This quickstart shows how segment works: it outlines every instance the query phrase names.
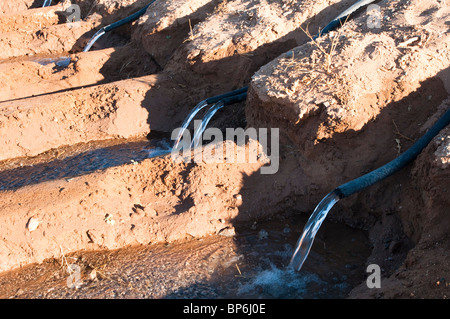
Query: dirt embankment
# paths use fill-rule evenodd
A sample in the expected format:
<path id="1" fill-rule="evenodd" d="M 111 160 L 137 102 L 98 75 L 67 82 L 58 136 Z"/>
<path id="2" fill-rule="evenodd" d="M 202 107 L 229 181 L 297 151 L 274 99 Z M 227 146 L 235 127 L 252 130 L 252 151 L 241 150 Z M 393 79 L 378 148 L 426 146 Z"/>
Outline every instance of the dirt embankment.
<path id="1" fill-rule="evenodd" d="M 291 159 L 297 163 L 297 179 L 292 194 L 297 200 L 296 206 L 302 211 L 309 210 L 329 191 L 343 183 L 357 177 L 386 163 L 408 148 L 448 106 L 450 53 L 446 21 L 449 15 L 448 7 L 432 2 L 411 1 L 383 2 L 378 3 L 383 20 L 378 28 L 369 28 L 366 15 L 349 22 L 338 31 L 289 51 L 263 67 L 253 76 L 246 108 L 247 120 L 250 126 L 268 127 L 279 126 L 286 140 L 298 153 Z M 403 171 L 353 197 L 342 201 L 339 209 L 329 217 L 369 228 L 374 247 L 370 262 L 381 264 L 387 278 L 385 288 L 371 293 L 376 296 L 393 297 L 444 297 L 446 288 L 441 279 L 445 277 L 449 256 L 443 247 L 448 246 L 448 218 L 445 207 L 445 189 L 449 187 L 447 162 L 448 154 L 447 130 L 437 137 L 417 161 Z M 297 194 L 305 194 L 314 201 L 301 201 Z M 424 265 L 434 265 L 423 274 Z M 363 284 L 359 292 L 368 288 Z"/>
<path id="2" fill-rule="evenodd" d="M 2 271 L 61 254 L 82 249 L 116 248 L 131 244 L 168 241 L 231 231 L 238 222 L 257 220 L 289 210 L 309 214 L 324 195 L 334 188 L 389 161 L 412 145 L 449 105 L 449 60 L 448 9 L 441 1 L 380 1 L 380 25 L 370 29 L 365 11 L 336 31 L 311 43 L 305 30 L 314 34 L 353 1 L 179 1 L 155 2 L 138 21 L 118 31 L 131 41 L 125 46 L 80 53 L 80 36 L 93 33 L 96 28 L 135 11 L 143 1 L 115 1 L 115 6 L 105 0 L 92 7 L 91 1 L 81 1 L 85 31 L 68 33 L 66 25 L 50 21 L 42 33 L 50 36 L 21 34 L 17 43 L 0 43 L 9 61 L 0 65 L 13 78 L 0 77 L 7 87 L 0 95 L 0 123 L 2 174 L 20 174 L 22 167 L 59 165 L 71 159 L 76 145 L 93 141 L 127 139 L 124 145 L 153 131 L 170 132 L 179 125 L 194 105 L 205 98 L 250 84 L 247 102 L 219 111 L 215 125 L 221 128 L 245 125 L 250 127 L 279 128 L 281 133 L 279 171 L 273 175 L 260 175 L 261 162 L 249 164 L 174 163 L 170 157 L 133 161 L 77 176 L 33 179 L 18 188 L 2 184 L 0 210 Z M 368 290 L 363 282 L 349 297 L 417 297 L 443 298 L 448 290 L 444 280 L 448 263 L 448 219 L 446 215 L 450 137 L 448 129 L 440 133 L 412 165 L 388 179 L 336 205 L 330 214 L 330 219 L 368 230 L 373 249 L 367 263 L 378 263 L 383 269 L 382 290 Z M 70 51 L 71 62 L 66 69 L 9 59 L 36 51 L 39 46 L 53 54 Z M 61 51 L 47 50 L 52 40 L 53 30 L 63 30 Z M 57 153 L 41 162 L 29 156 Z"/>
<path id="3" fill-rule="evenodd" d="M 11 1 L 2 1 L 2 3 L 0 3 L 0 13 L 3 14 L 18 13 L 34 7 L 35 0 L 18 0 L 13 2 Z"/>

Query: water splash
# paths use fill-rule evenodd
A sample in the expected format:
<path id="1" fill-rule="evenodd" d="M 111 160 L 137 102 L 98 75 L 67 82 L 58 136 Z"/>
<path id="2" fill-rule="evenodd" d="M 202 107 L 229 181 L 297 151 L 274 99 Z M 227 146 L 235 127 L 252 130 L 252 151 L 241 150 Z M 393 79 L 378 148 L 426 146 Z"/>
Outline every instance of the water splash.
<path id="1" fill-rule="evenodd" d="M 149 150 L 148 151 L 148 158 L 153 158 L 161 156 L 163 156 L 170 153 L 172 150 L 172 148 L 169 142 L 165 140 L 161 140 L 156 147 Z"/>
<path id="2" fill-rule="evenodd" d="M 309 290 L 313 285 L 316 290 L 318 285 L 318 287 L 325 286 L 325 283 L 315 274 L 299 274 L 292 269 L 281 269 L 272 264 L 271 264 L 269 269 L 265 269 L 260 271 L 248 282 L 240 286 L 237 292 L 238 295 L 248 298 L 292 298 L 292 297 L 299 298 L 310 295 Z"/>
<path id="3" fill-rule="evenodd" d="M 209 104 L 204 99 L 193 108 L 184 121 L 179 132 L 174 144 L 174 148 L 176 149 L 179 145 L 179 143 L 183 135 L 190 123 L 197 113 L 206 106 Z"/>
<path id="4" fill-rule="evenodd" d="M 305 225 L 303 232 L 297 243 L 292 257 L 290 261 L 289 267 L 299 271 L 301 268 L 308 255 L 315 238 L 316 234 L 331 208 L 338 202 L 340 198 L 337 193 L 333 191 L 323 198 L 317 206 Z"/>
<path id="5" fill-rule="evenodd" d="M 222 108 L 224 105 L 224 101 L 220 101 L 216 103 L 207 111 L 201 122 L 200 127 L 195 130 L 194 136 L 192 141 L 191 148 L 193 148 L 197 147 L 200 143 L 201 137 L 207 126 L 210 120 L 218 110 Z"/>
<path id="6" fill-rule="evenodd" d="M 104 29 L 100 29 L 100 30 L 96 32 L 90 40 L 87 45 L 84 49 L 83 52 L 86 52 L 90 50 L 90 49 L 93 45 L 99 38 L 105 34 L 105 30 Z"/>

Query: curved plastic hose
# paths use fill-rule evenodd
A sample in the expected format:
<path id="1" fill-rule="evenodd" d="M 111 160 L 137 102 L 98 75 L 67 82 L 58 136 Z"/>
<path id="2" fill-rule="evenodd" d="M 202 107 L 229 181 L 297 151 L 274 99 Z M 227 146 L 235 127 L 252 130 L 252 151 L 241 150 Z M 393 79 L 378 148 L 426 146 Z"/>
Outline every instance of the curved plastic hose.
<path id="1" fill-rule="evenodd" d="M 324 35 L 338 27 L 342 25 L 342 24 L 349 16 L 357 11 L 363 7 L 372 3 L 377 0 L 359 0 L 354 4 L 339 15 L 333 20 L 324 27 L 313 39 L 316 39 L 321 36 Z M 224 95 L 217 96 L 206 100 L 208 104 L 212 104 L 217 102 L 221 99 L 237 94 L 246 93 L 248 89 L 248 86 L 243 87 L 243 88 L 223 94 Z"/>
<path id="2" fill-rule="evenodd" d="M 450 123 L 450 108 L 434 125 L 426 134 L 401 155 L 394 160 L 375 170 L 338 187 L 324 197 L 317 206 L 307 222 L 302 234 L 297 243 L 296 248 L 290 260 L 289 266 L 298 271 L 300 270 L 308 255 L 314 240 L 316 234 L 322 223 L 333 206 L 336 203 L 341 199 L 349 196 L 371 185 L 384 179 L 403 168 L 417 157 L 417 156 L 439 132 L 442 129 Z"/>
<path id="3" fill-rule="evenodd" d="M 194 134 L 194 137 L 192 141 L 191 146 L 193 148 L 197 147 L 200 143 L 200 138 L 205 130 L 209 122 L 214 115 L 218 110 L 222 108 L 226 105 L 237 103 L 245 100 L 247 95 L 244 91 L 244 93 L 232 95 L 230 94 L 225 97 L 220 99 L 215 103 L 213 105 L 207 112 L 202 120 L 201 125 Z"/>
<path id="4" fill-rule="evenodd" d="M 240 89 L 220 95 L 209 98 L 204 100 L 197 104 L 195 108 L 191 110 L 187 117 L 185 119 L 182 125 L 174 144 L 174 148 L 178 147 L 180 141 L 182 137 L 185 130 L 186 130 L 190 123 L 197 113 L 205 107 L 210 104 L 215 104 L 223 99 L 223 106 L 229 104 L 236 103 L 232 101 L 240 101 L 245 100 L 246 96 L 245 92 L 247 91 L 247 87 L 245 87 Z"/>
<path id="5" fill-rule="evenodd" d="M 313 39 L 315 39 L 325 34 L 342 25 L 349 16 L 354 13 L 360 9 L 364 6 L 368 5 L 376 1 L 377 0 L 360 0 L 351 6 L 346 10 L 339 15 L 322 29 Z"/>
<path id="6" fill-rule="evenodd" d="M 226 97 L 220 100 L 224 105 L 227 105 L 237 103 L 243 101 L 245 101 L 247 94 L 245 90 L 244 93 L 234 95 Z"/>
<path id="7" fill-rule="evenodd" d="M 248 89 L 248 85 L 244 87 L 230 92 L 220 95 L 216 96 L 206 99 L 206 101 L 208 104 L 212 104 L 216 103 L 221 100 L 227 98 L 237 95 L 247 94 L 246 93 Z"/>
<path id="8" fill-rule="evenodd" d="M 51 0 L 45 0 L 42 7 L 45 7 L 50 5 L 51 4 Z"/>
<path id="9" fill-rule="evenodd" d="M 144 7 L 130 16 L 106 26 L 98 30 L 90 40 L 83 51 L 83 52 L 87 52 L 99 38 L 105 34 L 105 33 L 117 28 L 128 23 L 132 22 L 136 20 L 140 17 L 145 14 L 146 11 L 151 4 L 157 0 L 152 0 L 149 4 Z"/>
<path id="10" fill-rule="evenodd" d="M 102 28 L 105 32 L 107 32 L 117 28 L 128 23 L 132 22 L 136 20 L 143 15 L 144 15 L 146 11 L 151 4 L 157 0 L 152 0 L 151 2 L 141 9 L 133 14 L 123 19 L 106 26 Z"/>
<path id="11" fill-rule="evenodd" d="M 344 184 L 335 189 L 336 194 L 341 198 L 347 197 L 379 181 L 380 181 L 398 171 L 415 159 L 420 153 L 439 132 L 441 130 L 450 123 L 450 108 L 434 125 L 433 127 L 429 129 L 427 133 L 405 152 L 395 159 L 381 167 L 371 172 Z"/>

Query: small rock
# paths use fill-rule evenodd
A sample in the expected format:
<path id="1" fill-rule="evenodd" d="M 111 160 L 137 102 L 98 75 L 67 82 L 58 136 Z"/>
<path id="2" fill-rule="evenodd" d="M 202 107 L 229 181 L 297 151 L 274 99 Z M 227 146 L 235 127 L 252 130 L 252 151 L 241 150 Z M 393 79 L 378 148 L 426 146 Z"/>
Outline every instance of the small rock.
<path id="1" fill-rule="evenodd" d="M 219 229 L 218 235 L 228 237 L 232 237 L 236 235 L 234 227 L 226 227 L 220 230 Z"/>
<path id="2" fill-rule="evenodd" d="M 147 212 L 149 216 L 158 216 L 158 213 L 155 209 L 151 208 L 147 208 L 146 211 Z"/>
<path id="3" fill-rule="evenodd" d="M 93 269 L 89 274 L 89 279 L 93 281 L 97 280 L 97 274 L 95 269 Z"/>
<path id="4" fill-rule="evenodd" d="M 106 214 L 104 220 L 107 223 L 113 225 L 115 224 L 115 220 L 114 220 L 112 215 L 110 214 Z"/>
<path id="5" fill-rule="evenodd" d="M 394 241 L 390 243 L 388 249 L 389 247 L 389 252 L 392 253 L 397 253 L 400 249 L 402 244 L 400 244 L 402 243 L 398 241 Z"/>
<path id="6" fill-rule="evenodd" d="M 40 223 L 40 222 L 37 218 L 33 217 L 31 217 L 28 221 L 26 225 L 27 229 L 31 232 L 37 229 L 37 228 Z"/>

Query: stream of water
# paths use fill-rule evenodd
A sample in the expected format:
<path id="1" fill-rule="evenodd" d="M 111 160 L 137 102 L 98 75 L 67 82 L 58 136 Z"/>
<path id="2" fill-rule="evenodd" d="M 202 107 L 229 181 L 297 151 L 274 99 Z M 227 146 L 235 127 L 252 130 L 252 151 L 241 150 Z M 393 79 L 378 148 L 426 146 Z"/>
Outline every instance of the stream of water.
<path id="1" fill-rule="evenodd" d="M 12 159 L 0 162 L 0 190 L 15 189 L 25 186 L 44 182 L 49 180 L 62 179 L 67 179 L 120 165 L 137 163 L 146 159 L 163 155 L 170 153 L 171 150 L 169 142 L 164 140 L 158 141 L 150 141 L 145 138 L 125 141 L 117 140 L 110 140 L 82 143 L 49 151 L 34 157 Z"/>
<path id="2" fill-rule="evenodd" d="M 198 112 L 208 105 L 208 103 L 204 100 L 203 100 L 194 107 L 185 119 L 181 127 L 177 137 L 174 144 L 174 148 L 177 148 L 181 139 L 182 138 L 184 133 L 195 116 Z"/>
<path id="3" fill-rule="evenodd" d="M 236 234 L 232 236 L 212 236 L 181 242 L 165 243 L 124 248 L 113 251 L 81 251 L 70 254 L 65 257 L 80 266 L 82 283 L 79 289 L 68 288 L 66 283 L 68 274 L 60 265 L 58 260 L 28 267 L 0 275 L 0 298 L 8 298 L 17 293 L 17 287 L 21 288 L 20 298 L 186 298 L 192 299 L 203 298 L 235 298 L 244 299 L 275 298 L 279 299 L 326 298 L 344 298 L 352 288 L 361 283 L 366 276 L 364 264 L 370 252 L 366 234 L 360 230 L 356 230 L 341 224 L 327 223 L 323 225 L 324 231 L 317 234 L 315 247 L 300 273 L 286 267 L 292 254 L 298 234 L 295 230 L 306 223 L 305 215 L 289 214 L 256 223 L 239 223 L 235 224 Z M 89 274 L 94 266 L 97 270 L 97 280 L 89 280 Z"/>
<path id="4" fill-rule="evenodd" d="M 206 113 L 203 118 L 199 127 L 195 130 L 193 139 L 192 140 L 191 148 L 194 148 L 200 145 L 201 138 L 209 122 L 216 112 L 224 106 L 223 102 L 219 101 L 212 106 L 211 107 Z"/>
<path id="5" fill-rule="evenodd" d="M 95 33 L 89 41 L 85 48 L 84 48 L 83 52 L 88 52 L 94 44 L 99 38 L 105 34 L 105 31 L 102 29 L 101 29 Z"/>
<path id="6" fill-rule="evenodd" d="M 315 265 L 312 272 L 310 268 L 302 269 L 318 231 L 331 208 L 340 198 L 332 191 L 319 203 L 305 225 L 302 234 L 294 247 L 290 243 L 293 233 L 287 225 L 281 232 L 273 230 L 274 224 L 266 227 L 269 231 L 263 230 L 255 234 L 243 234 L 238 245 L 241 254 L 236 255 L 232 248 L 222 261 L 219 268 L 214 269 L 215 279 L 208 279 L 214 287 L 213 291 L 220 291 L 219 296 L 254 298 L 269 298 L 334 297 L 343 295 L 352 287 L 347 283 L 348 275 L 329 277 L 326 273 L 334 274 L 343 268 L 341 262 L 346 259 L 341 256 L 326 262 L 320 252 L 311 252 L 311 264 Z M 29 159 L 17 159 L 18 162 L 8 162 L 0 163 L 0 190 L 16 188 L 53 179 L 69 178 L 114 166 L 141 161 L 145 159 L 165 155 L 172 151 L 171 142 L 166 140 L 150 141 L 144 139 L 135 141 L 110 145 L 118 141 L 107 141 L 58 150 L 58 155 L 51 152 Z M 201 137 L 212 116 L 225 105 L 219 101 L 211 106 L 204 116 L 200 125 L 195 131 L 191 147 L 199 146 Z M 176 146 L 180 142 L 184 132 L 199 111 L 209 104 L 202 100 L 187 116 L 176 139 Z M 174 297 L 182 296 L 187 292 L 182 289 L 167 294 Z M 320 269 L 319 264 L 329 262 L 324 271 Z M 242 277 L 239 281 L 231 282 L 229 277 Z M 352 247 L 347 245 L 345 249 L 350 252 Z M 195 284 L 190 284 L 191 289 L 197 289 Z M 361 258 L 358 262 L 362 265 L 365 259 Z M 245 262 L 239 259 L 246 254 Z M 212 292 L 207 290 L 210 297 Z"/>
<path id="7" fill-rule="evenodd" d="M 292 268 L 298 271 L 301 269 L 303 264 L 308 256 L 318 230 L 320 228 L 328 213 L 334 205 L 339 200 L 339 196 L 335 192 L 331 192 L 321 200 L 321 201 L 317 206 L 308 220 L 305 226 L 302 234 L 298 241 L 289 265 Z"/>
<path id="8" fill-rule="evenodd" d="M 30 60 L 39 64 L 45 66 L 45 65 L 54 64 L 58 67 L 63 68 L 67 67 L 71 62 L 71 57 L 62 56 L 60 57 L 34 57 L 30 59 Z"/>

